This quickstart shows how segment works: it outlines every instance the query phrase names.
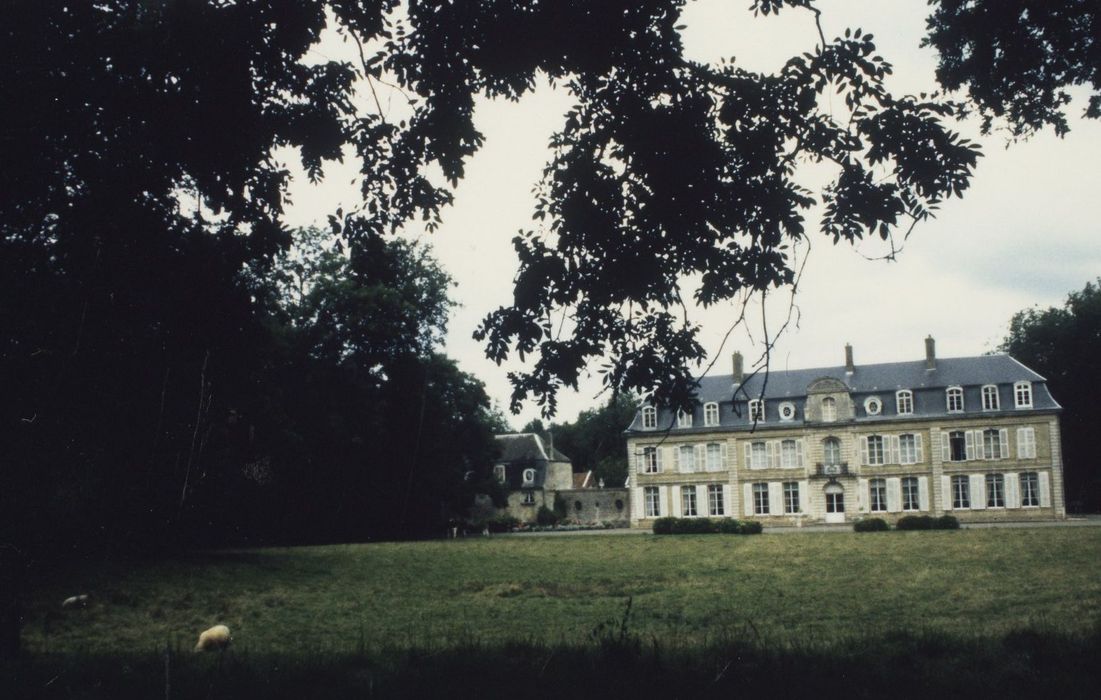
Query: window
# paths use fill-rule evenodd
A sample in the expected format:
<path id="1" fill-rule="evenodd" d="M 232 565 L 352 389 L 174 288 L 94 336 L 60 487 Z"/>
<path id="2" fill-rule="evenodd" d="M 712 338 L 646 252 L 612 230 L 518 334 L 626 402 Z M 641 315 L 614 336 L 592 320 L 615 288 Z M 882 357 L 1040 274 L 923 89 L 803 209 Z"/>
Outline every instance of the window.
<path id="1" fill-rule="evenodd" d="M 887 512 L 886 480 L 881 478 L 869 480 L 869 496 L 870 510 L 873 512 Z"/>
<path id="2" fill-rule="evenodd" d="M 903 434 L 899 436 L 899 456 L 901 464 L 914 464 L 918 462 L 917 445 L 917 440 L 915 434 Z"/>
<path id="3" fill-rule="evenodd" d="M 763 422 L 765 419 L 765 405 L 763 400 L 759 399 L 753 399 L 748 402 L 748 415 L 750 421 L 759 422 Z"/>
<path id="4" fill-rule="evenodd" d="M 1038 507 L 1040 502 L 1038 472 L 1025 472 L 1020 474 L 1020 485 L 1021 507 Z"/>
<path id="5" fill-rule="evenodd" d="M 574 504 L 575 511 L 579 512 L 582 510 L 583 506 L 582 502 L 580 500 L 576 500 Z M 599 508 L 599 502 L 594 505 L 598 508 Z"/>
<path id="6" fill-rule="evenodd" d="M 1035 429 L 1032 427 L 1023 427 L 1017 429 L 1017 455 L 1018 459 L 1030 459 L 1036 457 L 1036 450 Z"/>
<path id="7" fill-rule="evenodd" d="M 873 396 L 866 399 L 864 403 L 865 410 L 868 415 L 879 415 L 882 410 L 882 401 L 877 397 Z"/>
<path id="8" fill-rule="evenodd" d="M 920 509 L 919 488 L 918 477 L 904 477 L 901 481 L 902 505 L 903 511 L 916 511 Z"/>
<path id="9" fill-rule="evenodd" d="M 1000 508 L 1005 507 L 1005 499 L 1004 478 L 1002 474 L 988 474 L 985 478 L 986 491 L 987 495 L 987 508 Z"/>
<path id="10" fill-rule="evenodd" d="M 725 514 L 725 508 L 722 485 L 718 484 L 708 485 L 708 512 L 710 516 L 721 516 Z"/>
<path id="11" fill-rule="evenodd" d="M 966 461 L 966 437 L 964 431 L 954 431 L 949 434 L 949 461 Z"/>
<path id="12" fill-rule="evenodd" d="M 869 465 L 880 465 L 884 464 L 884 440 L 883 436 L 875 435 L 866 437 L 867 449 L 867 455 L 865 463 Z"/>
<path id="13" fill-rule="evenodd" d="M 1032 408 L 1033 402 L 1031 382 L 1025 381 L 1021 381 L 1014 384 L 1015 408 Z"/>
<path id="14" fill-rule="evenodd" d="M 661 472 L 658 447 L 643 447 L 642 461 L 643 465 L 643 473 L 650 474 Z"/>
<path id="15" fill-rule="evenodd" d="M 837 438 L 831 437 L 825 439 L 823 443 L 824 457 L 825 464 L 832 465 L 837 465 L 841 463 L 841 446 L 840 442 Z"/>
<path id="16" fill-rule="evenodd" d="M 784 506 L 784 512 L 788 514 L 796 514 L 801 512 L 800 503 L 799 482 L 783 482 Z"/>
<path id="17" fill-rule="evenodd" d="M 987 411 L 999 410 L 999 398 L 997 386 L 993 385 L 984 385 L 981 390 L 982 398 L 982 410 Z"/>
<path id="18" fill-rule="evenodd" d="M 656 409 L 652 406 L 647 406 L 642 409 L 642 423 L 644 429 L 656 429 Z"/>
<path id="19" fill-rule="evenodd" d="M 790 421 L 794 419 L 796 411 L 794 404 L 790 402 L 782 402 L 779 407 L 779 414 L 782 421 Z"/>
<path id="20" fill-rule="evenodd" d="M 678 409 L 677 416 L 677 428 L 691 428 L 693 423 L 693 417 L 691 412 L 686 412 Z"/>
<path id="21" fill-rule="evenodd" d="M 643 489 L 644 495 L 644 504 L 646 517 L 660 517 L 660 500 L 658 487 L 646 487 Z"/>
<path id="22" fill-rule="evenodd" d="M 765 515 L 769 514 L 769 495 L 767 483 L 754 483 L 752 488 L 754 501 L 754 513 L 760 515 Z"/>
<path id="23" fill-rule="evenodd" d="M 695 454 L 695 445 L 683 445 L 678 448 L 678 458 L 679 456 L 678 469 L 680 472 L 689 473 L 696 471 Z"/>
<path id="24" fill-rule="evenodd" d="M 762 441 L 752 442 L 750 449 L 750 461 L 749 468 L 754 469 L 763 469 L 768 467 L 768 459 L 766 443 Z"/>
<path id="25" fill-rule="evenodd" d="M 947 411 L 950 413 L 963 412 L 964 408 L 964 400 L 963 389 L 960 387 L 951 387 L 946 390 Z"/>
<path id="26" fill-rule="evenodd" d="M 821 417 L 823 422 L 832 422 L 837 420 L 837 413 L 836 400 L 831 397 L 825 397 L 821 403 Z"/>
<path id="27" fill-rule="evenodd" d="M 704 405 L 704 426 L 715 426 L 719 425 L 719 405 L 713 401 Z"/>
<path id="28" fill-rule="evenodd" d="M 706 467 L 707 471 L 721 471 L 723 466 L 722 463 L 722 445 L 715 443 L 709 443 L 706 447 Z"/>
<path id="29" fill-rule="evenodd" d="M 494 468 L 494 473 L 497 480 L 503 483 L 506 481 L 506 467 L 503 465 L 496 465 Z"/>
<path id="30" fill-rule="evenodd" d="M 524 470 L 522 475 L 524 484 L 530 484 L 534 483 L 536 475 L 535 469 L 528 468 Z"/>
<path id="31" fill-rule="evenodd" d="M 913 413 L 913 393 L 909 390 L 901 390 L 896 393 L 896 410 L 899 415 L 909 415 Z"/>
<path id="32" fill-rule="evenodd" d="M 983 448 L 983 459 L 1001 459 L 1005 456 L 1003 453 L 999 430 L 995 429 L 987 429 L 982 432 Z"/>
<path id="33" fill-rule="evenodd" d="M 535 505 L 535 495 L 534 491 L 530 490 L 526 490 L 522 492 L 522 505 Z"/>
<path id="34" fill-rule="evenodd" d="M 956 475 L 951 478 L 953 508 L 960 509 L 965 509 L 970 507 L 970 481 L 968 475 Z"/>
<path id="35" fill-rule="evenodd" d="M 797 445 L 796 440 L 790 439 L 781 441 L 781 467 L 786 468 L 794 468 L 799 466 L 798 462 Z"/>
<path id="36" fill-rule="evenodd" d="M 694 517 L 698 515 L 697 509 L 696 488 L 693 486 L 685 486 L 681 488 L 682 517 Z"/>

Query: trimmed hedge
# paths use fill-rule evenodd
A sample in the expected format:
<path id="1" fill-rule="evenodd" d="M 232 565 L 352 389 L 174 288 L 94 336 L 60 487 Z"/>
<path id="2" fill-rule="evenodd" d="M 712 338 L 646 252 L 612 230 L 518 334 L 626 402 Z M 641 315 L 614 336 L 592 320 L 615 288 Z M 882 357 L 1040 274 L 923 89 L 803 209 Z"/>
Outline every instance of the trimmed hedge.
<path id="1" fill-rule="evenodd" d="M 944 515 L 936 519 L 933 529 L 956 530 L 960 528 L 960 523 L 956 517 L 949 515 Z"/>
<path id="2" fill-rule="evenodd" d="M 875 532 L 890 531 L 890 526 L 886 521 L 880 518 L 865 518 L 854 522 L 853 526 L 854 532 Z"/>
<path id="3" fill-rule="evenodd" d="M 750 534 L 761 534 L 763 529 L 761 523 L 756 521 L 741 521 L 730 518 L 715 520 L 707 518 L 685 518 L 663 517 L 655 520 L 652 525 L 653 533 L 661 535 L 670 534 L 711 534 L 716 533 L 749 535 Z"/>
<path id="4" fill-rule="evenodd" d="M 656 519 L 653 523 L 652 528 L 654 534 L 663 535 L 673 534 L 673 525 L 676 519 L 671 517 L 662 517 Z"/>
<path id="5" fill-rule="evenodd" d="M 745 535 L 750 535 L 761 534 L 763 531 L 763 526 L 761 522 L 757 521 L 740 521 L 738 532 L 738 534 Z"/>
<path id="6" fill-rule="evenodd" d="M 952 530 L 959 529 L 960 525 L 957 518 L 950 515 L 946 515 L 936 518 L 927 515 L 915 516 L 911 515 L 900 518 L 896 524 L 896 529 L 901 530 Z"/>

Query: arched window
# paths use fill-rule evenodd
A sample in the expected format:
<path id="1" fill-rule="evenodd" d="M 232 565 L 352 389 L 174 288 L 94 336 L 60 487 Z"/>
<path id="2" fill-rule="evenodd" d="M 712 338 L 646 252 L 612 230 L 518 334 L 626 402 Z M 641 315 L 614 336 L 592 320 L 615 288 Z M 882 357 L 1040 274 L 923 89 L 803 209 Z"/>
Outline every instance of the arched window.
<path id="1" fill-rule="evenodd" d="M 1015 408 L 1031 408 L 1033 405 L 1033 398 L 1031 382 L 1025 381 L 1018 381 L 1014 385 Z"/>
<path id="2" fill-rule="evenodd" d="M 678 409 L 677 418 L 677 428 L 692 428 L 693 417 L 691 412 L 686 412 Z"/>
<path id="3" fill-rule="evenodd" d="M 841 445 L 839 440 L 834 437 L 830 437 L 823 440 L 824 463 L 828 465 L 836 465 L 841 463 Z"/>
<path id="4" fill-rule="evenodd" d="M 714 402 L 709 402 L 704 405 L 704 426 L 717 426 L 719 423 L 719 410 L 718 403 Z"/>
<path id="5" fill-rule="evenodd" d="M 896 393 L 896 410 L 899 415 L 909 415 L 913 413 L 913 393 L 909 390 L 901 390 Z"/>
<path id="6" fill-rule="evenodd" d="M 827 422 L 832 422 L 837 420 L 837 413 L 836 400 L 832 397 L 827 397 L 822 400 L 821 405 L 822 421 Z"/>
<path id="7" fill-rule="evenodd" d="M 964 396 L 962 387 L 949 387 L 946 391 L 946 397 L 947 411 L 950 413 L 964 412 Z"/>
<path id="8" fill-rule="evenodd" d="M 866 399 L 864 404 L 865 410 L 868 415 L 879 415 L 882 410 L 882 402 L 877 396 L 873 396 Z"/>
<path id="9" fill-rule="evenodd" d="M 982 387 L 982 410 L 987 411 L 999 410 L 999 399 L 998 390 L 996 385 L 986 385 Z"/>
<path id="10" fill-rule="evenodd" d="M 642 423 L 644 429 L 652 429 L 656 428 L 656 409 L 652 406 L 647 406 L 642 409 Z"/>
<path id="11" fill-rule="evenodd" d="M 526 484 L 530 484 L 534 482 L 536 474 L 535 469 L 528 468 L 523 471 L 523 482 Z"/>
<path id="12" fill-rule="evenodd" d="M 753 399 L 748 402 L 748 412 L 750 421 L 759 422 L 763 422 L 765 419 L 765 404 L 763 400 L 759 399 Z"/>

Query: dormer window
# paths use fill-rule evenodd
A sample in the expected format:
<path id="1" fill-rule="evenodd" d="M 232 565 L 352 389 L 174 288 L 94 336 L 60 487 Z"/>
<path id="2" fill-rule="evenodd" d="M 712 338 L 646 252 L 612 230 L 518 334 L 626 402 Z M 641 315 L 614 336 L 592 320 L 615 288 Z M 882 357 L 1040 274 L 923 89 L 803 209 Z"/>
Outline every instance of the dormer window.
<path id="1" fill-rule="evenodd" d="M 882 410 L 882 401 L 877 397 L 873 396 L 866 399 L 864 403 L 865 410 L 867 414 L 872 416 L 879 415 Z"/>
<path id="2" fill-rule="evenodd" d="M 832 397 L 825 397 L 821 403 L 821 418 L 823 422 L 832 422 L 837 420 L 837 411 L 836 400 Z"/>
<path id="3" fill-rule="evenodd" d="M 536 475 L 536 469 L 528 468 L 523 471 L 523 482 L 526 486 L 534 483 Z"/>
<path id="4" fill-rule="evenodd" d="M 786 422 L 794 420 L 796 412 L 795 405 L 791 402 L 782 402 L 779 407 L 779 413 L 781 420 Z"/>
<path id="5" fill-rule="evenodd" d="M 765 419 L 765 405 L 763 400 L 759 399 L 753 399 L 748 402 L 748 416 L 750 421 L 755 422 L 763 422 Z"/>
<path id="6" fill-rule="evenodd" d="M 656 429 L 656 409 L 652 406 L 647 406 L 642 408 L 642 425 L 643 429 Z"/>
<path id="7" fill-rule="evenodd" d="M 719 408 L 718 403 L 712 402 L 704 404 L 704 426 L 717 426 L 719 423 Z"/>
<path id="8" fill-rule="evenodd" d="M 1031 382 L 1025 381 L 1021 381 L 1014 384 L 1015 407 L 1019 409 L 1022 408 L 1033 408 L 1033 399 Z"/>
<path id="9" fill-rule="evenodd" d="M 949 387 L 946 391 L 946 402 L 947 412 L 952 413 L 964 412 L 964 396 L 962 387 Z"/>
<path id="10" fill-rule="evenodd" d="M 986 385 L 982 387 L 982 409 L 985 411 L 994 411 L 999 409 L 999 398 L 997 386 L 993 385 Z"/>
<path id="11" fill-rule="evenodd" d="M 896 410 L 899 415 L 911 415 L 913 412 L 913 393 L 909 390 L 901 390 L 896 393 Z"/>
<path id="12" fill-rule="evenodd" d="M 691 412 L 685 412 L 678 409 L 677 418 L 677 428 L 692 428 L 693 417 Z"/>

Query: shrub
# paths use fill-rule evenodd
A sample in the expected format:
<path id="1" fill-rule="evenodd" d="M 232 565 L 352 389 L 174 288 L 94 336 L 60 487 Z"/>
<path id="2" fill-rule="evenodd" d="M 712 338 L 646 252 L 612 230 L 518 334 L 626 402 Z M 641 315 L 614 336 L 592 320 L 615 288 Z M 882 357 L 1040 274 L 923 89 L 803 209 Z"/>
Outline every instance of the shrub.
<path id="1" fill-rule="evenodd" d="M 853 527 L 855 532 L 877 532 L 888 531 L 890 528 L 889 524 L 881 518 L 866 518 L 855 521 Z"/>
<path id="2" fill-rule="evenodd" d="M 761 534 L 763 530 L 762 523 L 758 521 L 741 521 L 738 531 L 738 534 L 747 535 Z"/>
<path id="3" fill-rule="evenodd" d="M 559 521 L 565 519 L 567 515 L 567 505 L 565 500 L 560 493 L 556 492 L 553 501 L 553 510 Z"/>
<path id="4" fill-rule="evenodd" d="M 950 515 L 944 515 L 934 520 L 933 529 L 952 530 L 956 530 L 960 528 L 959 520 L 955 517 Z"/>
<path id="5" fill-rule="evenodd" d="M 928 530 L 933 528 L 933 517 L 925 515 L 908 515 L 902 517 L 896 522 L 896 530 Z"/>
<path id="6" fill-rule="evenodd" d="M 676 518 L 668 517 L 663 517 L 661 518 L 657 518 L 653 523 L 653 534 L 673 534 L 673 525 Z"/>
<path id="7" fill-rule="evenodd" d="M 739 534 L 740 532 L 741 523 L 737 519 L 729 518 L 723 518 L 717 522 L 717 528 L 718 532 L 726 534 Z"/>
<path id="8" fill-rule="evenodd" d="M 678 518 L 673 521 L 672 534 L 707 534 L 716 532 L 713 524 L 708 518 Z"/>
<path id="9" fill-rule="evenodd" d="M 520 525 L 520 520 L 513 516 L 502 514 L 489 519 L 485 524 L 491 533 L 498 533 L 509 532 Z"/>
<path id="10" fill-rule="evenodd" d="M 558 523 L 559 518 L 554 511 L 542 504 L 537 511 L 536 520 L 537 524 L 541 526 L 552 526 Z"/>

